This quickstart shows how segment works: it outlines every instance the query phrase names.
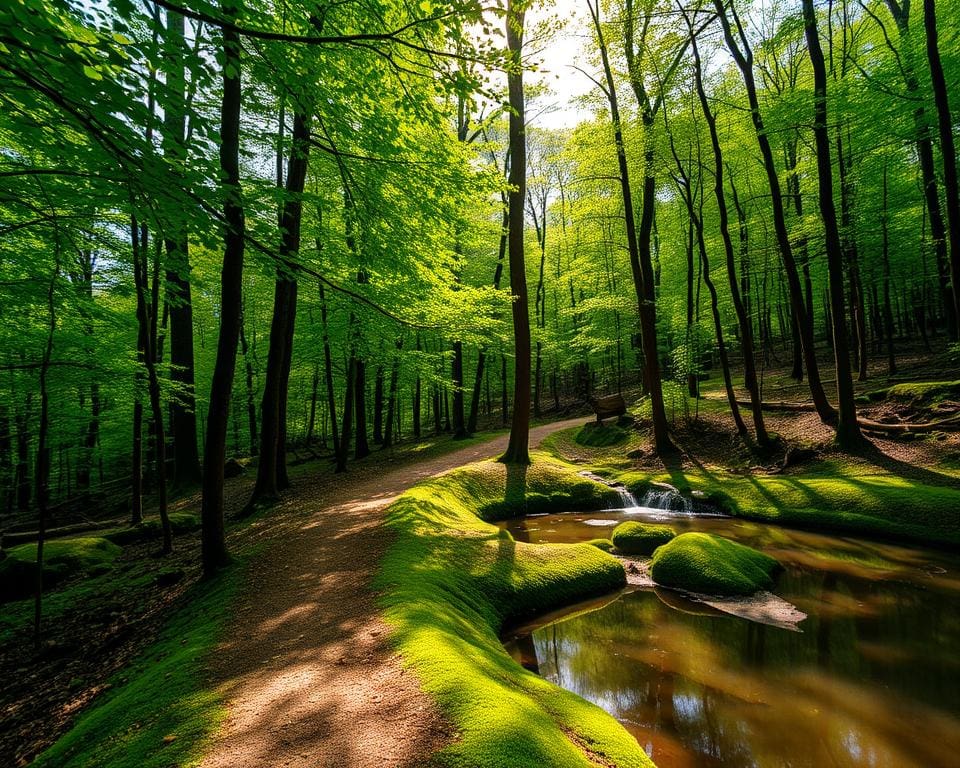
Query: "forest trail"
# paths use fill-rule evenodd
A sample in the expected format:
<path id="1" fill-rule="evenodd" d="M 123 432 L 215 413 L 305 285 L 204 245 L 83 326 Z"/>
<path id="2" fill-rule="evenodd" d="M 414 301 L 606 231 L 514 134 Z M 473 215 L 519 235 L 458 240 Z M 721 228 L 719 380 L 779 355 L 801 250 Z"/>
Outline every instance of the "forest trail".
<path id="1" fill-rule="evenodd" d="M 302 478 L 278 511 L 251 526 L 267 542 L 264 552 L 250 565 L 232 624 L 212 663 L 212 684 L 227 698 L 228 716 L 201 763 L 202 768 L 255 768 L 259 766 L 327 768 L 396 768 L 420 765 L 454 735 L 412 674 L 404 670 L 387 642 L 388 629 L 379 616 L 371 581 L 390 541 L 382 513 L 393 499 L 417 482 L 505 450 L 506 434 L 413 465 L 362 476 L 326 493 Z M 583 416 L 530 429 L 531 448 L 555 431 L 585 422 Z"/>

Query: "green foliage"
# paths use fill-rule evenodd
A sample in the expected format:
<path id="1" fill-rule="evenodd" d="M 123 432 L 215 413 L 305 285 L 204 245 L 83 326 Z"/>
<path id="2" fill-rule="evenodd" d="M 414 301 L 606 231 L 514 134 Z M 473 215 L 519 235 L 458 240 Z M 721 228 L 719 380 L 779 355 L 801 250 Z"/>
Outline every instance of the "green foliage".
<path id="1" fill-rule="evenodd" d="M 773 575 L 780 566 L 775 559 L 744 545 L 711 534 L 690 532 L 682 534 L 657 549 L 651 563 L 651 575 L 657 584 L 696 593 L 715 595 L 747 595 L 773 587 Z"/>
<path id="2" fill-rule="evenodd" d="M 611 541 L 619 553 L 637 555 L 651 555 L 658 547 L 674 538 L 675 534 L 669 526 L 631 521 L 626 521 L 616 526 L 611 534 Z"/>
<path id="3" fill-rule="evenodd" d="M 56 539 L 46 542 L 44 546 L 43 571 L 44 588 L 48 589 L 70 577 L 82 573 L 96 574 L 110 568 L 121 552 L 121 548 L 105 538 L 95 537 Z M 0 600 L 15 600 L 27 597 L 33 592 L 36 569 L 37 543 L 26 543 L 7 550 L 7 557 L 0 561 Z"/>
<path id="4" fill-rule="evenodd" d="M 650 766 L 649 760 L 631 735 L 599 708 L 521 668 L 503 649 L 497 634 L 504 622 L 617 588 L 625 582 L 624 570 L 614 558 L 589 545 L 534 545 L 509 541 L 475 515 L 478 508 L 495 506 L 498 499 L 513 498 L 546 479 L 566 478 L 565 491 L 581 485 L 572 468 L 538 454 L 524 479 L 524 469 L 488 462 L 474 464 L 411 489 L 388 509 L 388 524 L 397 537 L 384 561 L 376 584 L 385 591 L 382 601 L 397 650 L 457 729 L 459 737 L 436 757 L 440 766 L 590 766 L 599 761 L 612 766 Z M 557 503 L 573 504 L 577 500 L 570 495 Z"/>
<path id="5" fill-rule="evenodd" d="M 240 585 L 240 569 L 235 567 L 213 581 L 202 582 L 191 589 L 185 597 L 184 605 L 158 639 L 135 662 L 112 680 L 113 687 L 84 712 L 69 731 L 32 764 L 38 768 L 57 768 L 68 765 L 80 768 L 163 768 L 173 765 L 192 765 L 199 758 L 202 748 L 226 715 L 221 692 L 205 686 L 204 663 L 220 638 L 234 596 Z"/>

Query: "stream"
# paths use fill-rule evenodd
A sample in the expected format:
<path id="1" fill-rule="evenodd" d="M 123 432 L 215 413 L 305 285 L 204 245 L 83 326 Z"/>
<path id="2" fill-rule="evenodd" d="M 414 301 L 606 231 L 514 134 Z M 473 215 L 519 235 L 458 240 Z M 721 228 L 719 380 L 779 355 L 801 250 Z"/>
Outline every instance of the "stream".
<path id="1" fill-rule="evenodd" d="M 660 768 L 808 766 L 812 768 L 952 768 L 960 765 L 960 556 L 938 551 L 788 529 L 698 512 L 674 492 L 637 500 L 623 496 L 624 509 L 599 512 L 534 515 L 501 523 L 520 542 L 577 542 L 606 536 L 622 520 L 649 520 L 670 525 L 678 532 L 705 530 L 766 551 L 786 567 L 776 583 L 776 593 L 808 615 L 794 631 L 733 617 L 666 589 L 629 587 L 617 594 L 565 609 L 506 632 L 505 648 L 525 667 L 599 705 L 621 721 Z"/>

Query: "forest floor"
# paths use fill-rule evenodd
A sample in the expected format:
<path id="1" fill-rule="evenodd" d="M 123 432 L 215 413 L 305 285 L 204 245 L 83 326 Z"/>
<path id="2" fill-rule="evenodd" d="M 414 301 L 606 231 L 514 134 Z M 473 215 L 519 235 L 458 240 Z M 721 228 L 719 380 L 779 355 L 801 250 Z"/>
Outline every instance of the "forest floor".
<path id="1" fill-rule="evenodd" d="M 396 495 L 423 479 L 497 453 L 505 447 L 507 436 L 486 434 L 458 444 L 446 437 L 375 453 L 343 475 L 333 475 L 325 459 L 292 467 L 293 488 L 280 504 L 229 530 L 231 550 L 258 552 L 243 565 L 237 599 L 231 605 L 222 641 L 204 668 L 204 686 L 226 701 L 227 716 L 204 758 L 202 766 L 411 766 L 454 737 L 450 728 L 391 651 L 370 584 L 392 537 L 383 525 L 383 511 Z M 46 642 L 39 656 L 30 648 L 27 601 L 4 605 L 0 634 L 0 765 L 23 765 L 70 727 L 78 712 L 112 683 L 123 683 L 126 665 L 156 638 L 198 578 L 198 536 L 177 536 L 174 556 L 157 558 L 154 544 L 128 545 L 113 572 L 77 585 L 67 584 L 47 596 Z M 956 485 L 960 472 L 960 432 L 872 438 L 874 449 L 858 458 L 839 454 L 830 442 L 831 432 L 812 412 L 767 411 L 767 427 L 779 436 L 778 450 L 759 457 L 736 439 L 719 384 L 711 381 L 688 413 L 670 413 L 681 468 L 712 466 L 743 475 L 794 473 L 833 462 L 849 471 L 887 472 L 932 485 Z M 960 396 L 941 398 L 932 408 L 916 397 L 868 399 L 868 395 L 898 382 L 960 379 L 957 365 L 919 355 L 901 361 L 901 373 L 894 379 L 878 376 L 857 386 L 863 412 L 871 419 L 890 422 L 929 419 L 960 411 Z M 808 392 L 780 371 L 767 373 L 765 400 L 799 403 Z M 236 514 L 247 499 L 254 478 L 250 472 L 228 482 L 228 518 Z M 585 423 L 582 415 L 531 429 L 531 446 L 556 432 Z M 663 461 L 641 450 L 629 463 L 639 472 L 663 472 Z M 613 455 L 647 443 L 642 424 L 627 446 L 611 446 Z M 197 495 L 179 498 L 172 510 L 187 511 L 198 507 Z M 565 451 L 576 462 L 578 449 L 570 436 L 562 438 Z M 584 451 L 583 461 L 598 459 L 598 451 Z"/>
<path id="2" fill-rule="evenodd" d="M 235 619 L 215 655 L 214 676 L 228 703 L 229 717 L 201 765 L 205 768 L 227 768 L 232 766 L 391 767 L 422 765 L 428 756 L 454 736 L 435 707 L 391 650 L 370 583 L 392 537 L 383 525 L 383 511 L 396 496 L 419 481 L 491 456 L 506 448 L 507 436 L 499 436 L 408 467 L 364 473 L 347 486 L 333 489 L 305 484 L 257 527 L 274 541 L 251 567 Z M 551 433 L 583 423 L 583 416 L 531 429 L 531 447 Z"/>

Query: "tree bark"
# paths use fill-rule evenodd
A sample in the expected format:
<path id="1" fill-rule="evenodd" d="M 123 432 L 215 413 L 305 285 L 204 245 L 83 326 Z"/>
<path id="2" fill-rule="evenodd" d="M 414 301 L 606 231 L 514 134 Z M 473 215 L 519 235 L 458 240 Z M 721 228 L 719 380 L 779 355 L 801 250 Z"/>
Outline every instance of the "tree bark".
<path id="1" fill-rule="evenodd" d="M 285 471 L 285 451 L 281 450 L 281 443 L 285 443 L 286 394 L 288 388 L 298 284 L 294 270 L 300 247 L 302 216 L 302 199 L 308 163 L 311 118 L 302 107 L 294 114 L 291 148 L 287 169 L 286 192 L 281 214 L 280 263 L 277 267 L 268 359 L 261 404 L 260 449 L 256 483 L 246 509 L 251 511 L 257 503 L 276 501 L 284 484 L 278 468 L 282 462 Z"/>
<path id="2" fill-rule="evenodd" d="M 843 253 L 833 196 L 833 180 L 827 119 L 827 74 L 817 28 L 813 0 L 802 0 L 806 41 L 814 77 L 814 131 L 819 187 L 819 207 L 824 224 L 830 300 L 830 310 L 833 335 L 838 397 L 838 418 L 836 428 L 837 443 L 844 449 L 858 449 L 865 443 L 857 421 L 852 375 L 850 365 L 844 301 Z"/>
<path id="3" fill-rule="evenodd" d="M 242 279 L 244 248 L 245 222 L 239 164 L 241 102 L 241 46 L 239 32 L 226 27 L 222 29 L 223 49 L 220 147 L 221 185 L 224 201 L 224 251 L 221 275 L 221 301 L 220 326 L 210 394 L 204 455 L 203 489 L 201 510 L 202 526 L 201 534 L 203 571 L 206 576 L 211 577 L 230 560 L 225 541 L 224 512 L 224 467 L 226 456 L 226 436 L 240 328 L 242 300 Z M 232 0 L 221 2 L 221 10 L 227 20 L 236 17 L 237 9 Z"/>
<path id="4" fill-rule="evenodd" d="M 953 330 L 955 338 L 960 338 L 960 188 L 958 184 L 953 126 L 947 86 L 939 51 L 936 19 L 935 0 L 923 0 L 927 56 L 931 74 L 933 93 L 938 115 L 938 125 L 943 168 L 944 190 L 948 224 L 949 265 L 953 302 L 955 326 Z"/>
<path id="5" fill-rule="evenodd" d="M 509 224 L 508 243 L 510 286 L 514 299 L 512 310 L 515 346 L 514 399 L 513 415 L 508 446 L 500 461 L 510 464 L 529 464 L 529 435 L 531 380 L 531 345 L 524 251 L 524 205 L 526 189 L 526 149 L 523 86 L 521 56 L 524 30 L 525 6 L 512 0 L 508 0 L 506 20 L 506 35 L 509 54 L 508 85 L 510 110 L 509 123 L 509 142 L 511 154 L 509 204 Z"/>

